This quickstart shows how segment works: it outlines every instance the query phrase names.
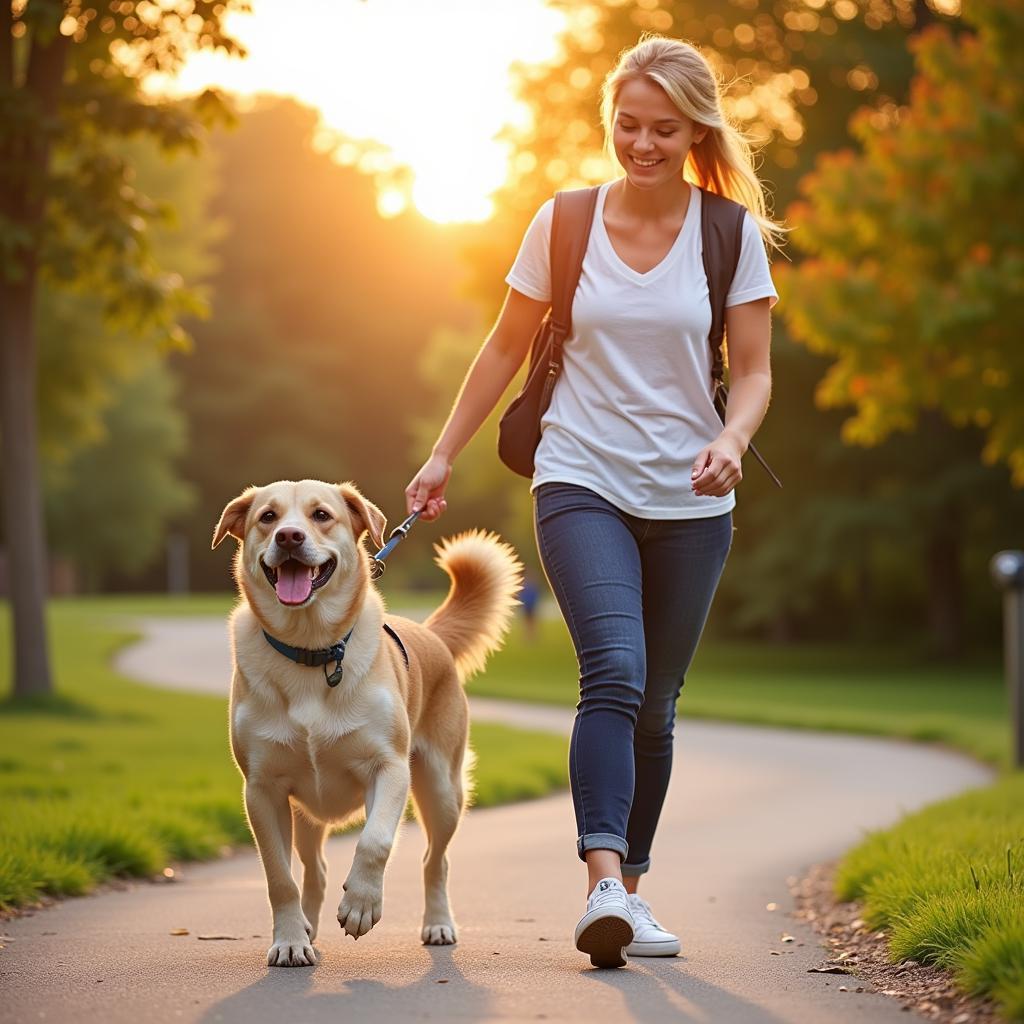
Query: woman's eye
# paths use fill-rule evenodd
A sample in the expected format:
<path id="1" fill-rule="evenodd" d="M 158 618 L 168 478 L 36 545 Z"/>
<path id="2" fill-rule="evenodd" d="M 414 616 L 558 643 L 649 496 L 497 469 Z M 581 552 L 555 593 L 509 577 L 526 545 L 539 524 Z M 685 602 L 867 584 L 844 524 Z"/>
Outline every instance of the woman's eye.
<path id="1" fill-rule="evenodd" d="M 321 522 L 328 522 L 331 518 L 329 513 L 322 509 L 318 509 L 314 511 L 313 516 L 314 520 Z"/>
<path id="2" fill-rule="evenodd" d="M 658 134 L 663 137 L 670 137 L 675 134 L 671 129 L 667 131 L 660 131 Z"/>
<path id="3" fill-rule="evenodd" d="M 260 517 L 260 521 L 263 523 L 269 523 L 274 521 L 277 517 L 275 512 L 271 510 L 266 510 Z"/>

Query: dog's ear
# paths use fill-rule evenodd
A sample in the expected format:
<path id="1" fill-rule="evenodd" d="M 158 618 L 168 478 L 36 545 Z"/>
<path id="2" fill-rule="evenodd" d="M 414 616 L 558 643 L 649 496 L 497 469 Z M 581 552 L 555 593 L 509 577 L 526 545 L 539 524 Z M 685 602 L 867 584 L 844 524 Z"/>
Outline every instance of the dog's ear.
<path id="1" fill-rule="evenodd" d="M 237 497 L 227 504 L 214 531 L 211 548 L 215 548 L 229 535 L 240 541 L 244 539 L 244 525 L 246 517 L 253 503 L 257 488 L 253 486 L 248 488 Z"/>
<path id="2" fill-rule="evenodd" d="M 384 532 L 387 521 L 380 509 L 361 495 L 354 485 L 347 483 L 338 484 L 338 489 L 348 510 L 357 540 L 361 538 L 364 531 L 369 532 L 372 541 L 378 549 L 384 546 Z"/>

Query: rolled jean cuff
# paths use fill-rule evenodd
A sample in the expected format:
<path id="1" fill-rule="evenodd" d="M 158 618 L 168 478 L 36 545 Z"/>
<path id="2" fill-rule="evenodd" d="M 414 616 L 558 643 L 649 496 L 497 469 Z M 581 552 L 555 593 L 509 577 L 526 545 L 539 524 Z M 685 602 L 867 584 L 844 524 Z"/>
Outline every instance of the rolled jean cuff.
<path id="1" fill-rule="evenodd" d="M 646 860 L 638 864 L 629 864 L 624 862 L 621 866 L 621 872 L 623 876 L 630 877 L 637 877 L 649 871 L 651 863 L 650 856 Z"/>
<path id="2" fill-rule="evenodd" d="M 597 849 L 604 849 L 613 851 L 619 854 L 621 859 L 625 860 L 628 850 L 628 845 L 624 838 L 608 833 L 590 833 L 578 837 L 577 842 L 578 853 L 581 860 L 585 860 L 585 851 Z"/>

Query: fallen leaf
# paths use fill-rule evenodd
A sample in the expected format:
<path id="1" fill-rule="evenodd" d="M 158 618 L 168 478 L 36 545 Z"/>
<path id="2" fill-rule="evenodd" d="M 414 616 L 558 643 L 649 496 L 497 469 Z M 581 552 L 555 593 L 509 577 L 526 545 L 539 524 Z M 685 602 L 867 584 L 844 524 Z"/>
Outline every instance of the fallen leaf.
<path id="1" fill-rule="evenodd" d="M 962 1013 L 953 1018 L 952 1024 L 967 1024 L 970 1020 L 970 1013 Z"/>
<path id="2" fill-rule="evenodd" d="M 173 936 L 182 936 L 190 934 L 189 930 L 184 928 L 176 928 L 171 930 L 169 934 Z"/>
<path id="3" fill-rule="evenodd" d="M 840 974 L 848 975 L 852 972 L 845 966 L 834 964 L 830 964 L 822 966 L 808 969 L 807 973 Z"/>
<path id="4" fill-rule="evenodd" d="M 436 983 L 439 984 L 447 984 L 449 981 L 449 979 L 438 979 Z"/>
<path id="5" fill-rule="evenodd" d="M 848 992 L 850 990 L 845 986 L 838 986 L 838 991 L 844 992 Z"/>
<path id="6" fill-rule="evenodd" d="M 782 954 L 779 951 L 771 950 L 769 951 L 770 955 L 779 956 Z"/>
<path id="7" fill-rule="evenodd" d="M 216 941 L 220 940 L 229 941 L 241 940 L 240 936 L 221 934 L 199 934 L 196 939 L 208 941 Z"/>
<path id="8" fill-rule="evenodd" d="M 781 937 L 781 941 L 785 943 L 790 943 L 795 941 L 795 937 L 791 935 L 787 934 L 783 934 Z"/>
<path id="9" fill-rule="evenodd" d="M 850 923 L 850 927 L 853 929 L 859 929 L 865 927 L 865 922 L 862 918 L 858 918 Z"/>

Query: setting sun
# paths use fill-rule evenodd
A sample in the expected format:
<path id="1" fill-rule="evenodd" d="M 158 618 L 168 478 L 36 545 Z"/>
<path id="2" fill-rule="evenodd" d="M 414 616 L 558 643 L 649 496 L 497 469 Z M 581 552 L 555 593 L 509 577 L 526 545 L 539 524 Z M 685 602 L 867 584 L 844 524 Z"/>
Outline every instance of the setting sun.
<path id="1" fill-rule="evenodd" d="M 504 125 L 522 123 L 530 112 L 510 94 L 510 67 L 516 62 L 537 63 L 554 56 L 563 17 L 540 0 L 447 0 L 430 4 L 415 0 L 254 0 L 252 14 L 228 16 L 228 29 L 249 51 L 245 61 L 204 53 L 194 54 L 176 80 L 159 86 L 187 93 L 215 84 L 245 97 L 263 93 L 288 94 L 318 109 L 324 118 L 318 144 L 332 149 L 340 161 L 354 164 L 378 181 L 378 207 L 383 216 L 395 216 L 411 203 L 426 216 L 438 222 L 485 221 L 492 213 L 491 193 L 505 180 L 508 153 L 496 136 Z"/>

